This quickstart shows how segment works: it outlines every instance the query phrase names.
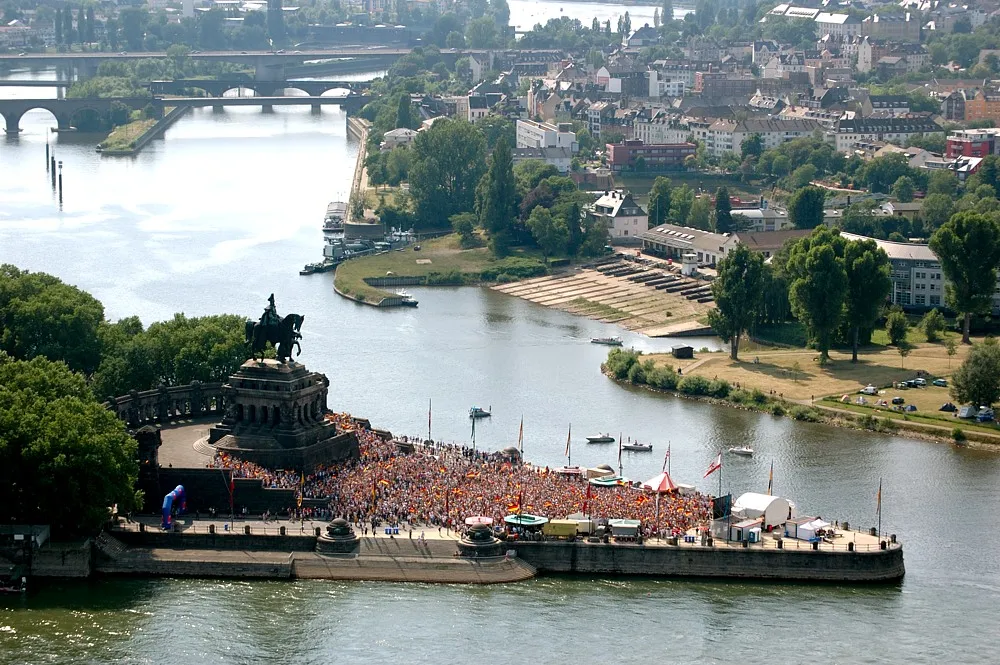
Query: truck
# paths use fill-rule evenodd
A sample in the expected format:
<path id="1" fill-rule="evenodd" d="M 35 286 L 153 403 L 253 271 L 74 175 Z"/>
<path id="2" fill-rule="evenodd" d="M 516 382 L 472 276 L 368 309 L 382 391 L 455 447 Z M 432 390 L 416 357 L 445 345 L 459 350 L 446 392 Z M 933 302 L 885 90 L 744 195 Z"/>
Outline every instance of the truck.
<path id="1" fill-rule="evenodd" d="M 574 539 L 577 535 L 577 529 L 578 525 L 575 520 L 551 520 L 542 526 L 542 532 L 546 537 L 553 538 L 557 538 Z"/>

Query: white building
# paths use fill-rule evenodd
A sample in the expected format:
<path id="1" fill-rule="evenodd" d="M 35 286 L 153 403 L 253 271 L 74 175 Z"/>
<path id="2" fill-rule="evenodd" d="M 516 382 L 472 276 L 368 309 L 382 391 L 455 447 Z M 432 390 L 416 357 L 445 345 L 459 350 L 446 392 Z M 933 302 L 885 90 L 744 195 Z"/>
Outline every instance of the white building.
<path id="1" fill-rule="evenodd" d="M 673 144 L 684 143 L 692 133 L 690 128 L 677 116 L 671 116 L 664 112 L 659 112 L 649 118 L 638 115 L 633 122 L 633 138 L 641 140 L 645 144 Z"/>
<path id="2" fill-rule="evenodd" d="M 384 133 L 382 142 L 380 145 L 380 150 L 391 150 L 397 147 L 410 145 L 415 139 L 417 135 L 416 131 L 406 128 L 398 128 Z"/>
<path id="3" fill-rule="evenodd" d="M 565 174 L 571 170 L 573 155 L 569 148 L 514 148 L 512 151 L 512 161 L 514 165 L 527 160 L 539 160 L 554 166 L 561 173 Z"/>
<path id="4" fill-rule="evenodd" d="M 669 74 L 663 74 L 651 68 L 647 73 L 648 83 L 648 96 L 652 98 L 659 98 L 666 97 L 671 98 L 682 97 L 688 85 L 686 81 L 686 77 L 672 76 Z"/>
<path id="5" fill-rule="evenodd" d="M 568 148 L 572 154 L 578 152 L 579 148 L 575 132 L 571 131 L 571 123 L 561 123 L 557 125 L 549 123 L 518 119 L 516 123 L 516 148 Z"/>
<path id="6" fill-rule="evenodd" d="M 611 190 L 605 192 L 595 203 L 587 207 L 587 215 L 599 221 L 603 221 L 607 226 L 612 243 L 619 244 L 637 244 L 641 241 L 639 235 L 647 231 L 648 223 L 648 216 L 645 210 L 635 202 L 631 194 L 622 190 Z"/>
<path id="7" fill-rule="evenodd" d="M 851 16 L 847 14 L 820 12 L 815 19 L 818 30 L 818 37 L 822 37 L 826 35 L 830 35 L 837 38 L 851 38 L 861 34 L 861 30 L 862 24 L 860 19 Z"/>
<path id="8" fill-rule="evenodd" d="M 737 246 L 739 240 L 735 235 L 722 234 L 671 224 L 664 224 L 642 232 L 641 237 L 644 251 L 655 255 L 680 261 L 686 254 L 694 254 L 699 265 L 715 265 Z"/>
<path id="9" fill-rule="evenodd" d="M 743 141 L 754 135 L 760 135 L 765 149 L 771 149 L 787 141 L 798 138 L 810 136 L 822 126 L 813 120 L 793 119 L 762 119 L 752 118 L 739 122 L 728 120 L 717 120 L 709 126 L 706 146 L 710 154 L 719 157 L 728 152 L 741 152 Z"/>
<path id="10" fill-rule="evenodd" d="M 855 145 L 860 142 L 887 141 L 903 144 L 912 136 L 918 134 L 931 134 L 943 132 L 943 128 L 929 118 L 859 118 L 843 119 L 837 124 L 836 133 L 836 148 L 838 152 L 847 153 L 854 149 Z"/>

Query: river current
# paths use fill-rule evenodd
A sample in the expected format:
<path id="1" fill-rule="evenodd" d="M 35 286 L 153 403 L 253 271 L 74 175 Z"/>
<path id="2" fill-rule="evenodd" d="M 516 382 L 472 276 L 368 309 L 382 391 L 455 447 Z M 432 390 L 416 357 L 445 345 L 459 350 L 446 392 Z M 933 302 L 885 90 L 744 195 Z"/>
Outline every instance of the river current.
<path id="1" fill-rule="evenodd" d="M 906 578 L 898 585 L 862 587 L 549 577 L 511 586 L 485 588 L 375 583 L 122 580 L 43 584 L 25 599 L 0 598 L 0 663 L 382 663 L 387 661 L 444 663 L 537 661 L 541 663 L 645 661 L 715 663 L 829 662 L 872 663 L 997 662 L 991 645 L 1000 593 L 1000 535 L 988 525 L 1000 509 L 1000 457 L 989 452 L 801 423 L 623 388 L 602 377 L 598 366 L 607 349 L 588 343 L 591 337 L 618 334 L 641 350 L 665 350 L 674 340 L 653 340 L 480 288 L 413 289 L 420 308 L 382 311 L 341 299 L 332 291 L 332 275 L 298 276 L 299 267 L 320 257 L 322 215 L 328 201 L 345 197 L 358 146 L 347 138 L 341 111 L 278 108 L 271 115 L 252 108 L 194 111 L 133 159 L 103 158 L 94 151 L 95 137 L 67 134 L 52 138 L 58 160 L 64 161 L 65 197 L 60 209 L 44 170 L 44 151 L 51 115 L 39 110 L 24 115 L 21 135 L 0 140 L 0 261 L 54 274 L 102 299 L 109 319 L 138 314 L 146 324 L 182 311 L 190 315 L 231 312 L 258 317 L 272 291 L 280 311 L 305 313 L 302 363 L 330 376 L 330 406 L 368 417 L 377 425 L 401 433 L 426 434 L 430 400 L 433 438 L 470 441 L 468 406 L 491 407 L 495 415 L 477 425 L 477 446 L 493 449 L 513 444 L 523 416 L 526 458 L 540 464 L 562 464 L 568 427 L 573 431 L 572 463 L 616 463 L 616 446 L 585 445 L 583 436 L 605 430 L 655 444 L 652 454 L 626 454 L 625 475 L 644 480 L 659 471 L 669 442 L 674 479 L 716 491 L 718 479 L 701 476 L 720 448 L 746 443 L 758 450 L 754 459 L 725 459 L 722 487 L 735 493 L 764 490 L 773 459 L 776 493 L 794 499 L 804 513 L 874 526 L 876 488 L 883 479 L 883 529 L 905 542 Z M 2 88 L 0 95 L 54 96 L 51 89 Z M 11 77 L 52 78 L 53 72 L 14 72 Z"/>

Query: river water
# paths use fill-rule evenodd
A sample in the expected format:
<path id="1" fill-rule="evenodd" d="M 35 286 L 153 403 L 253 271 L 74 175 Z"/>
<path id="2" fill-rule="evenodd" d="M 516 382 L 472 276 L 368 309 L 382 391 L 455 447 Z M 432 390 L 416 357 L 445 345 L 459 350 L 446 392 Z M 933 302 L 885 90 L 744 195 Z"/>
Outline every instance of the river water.
<path id="1" fill-rule="evenodd" d="M 804 513 L 874 526 L 876 487 L 883 480 L 883 528 L 904 540 L 907 576 L 898 586 L 852 587 L 617 579 L 544 578 L 520 585 L 488 588 L 384 584 L 113 580 L 43 585 L 25 600 L 0 598 L 0 663 L 185 663 L 468 662 L 473 659 L 554 663 L 661 659 L 665 662 L 758 663 L 782 662 L 885 663 L 997 662 L 984 638 L 996 631 L 1000 536 L 989 524 L 1000 509 L 1000 458 L 993 453 L 806 424 L 623 388 L 602 377 L 598 365 L 606 350 L 588 342 L 591 337 L 618 334 L 642 350 L 666 349 L 673 340 L 645 340 L 628 332 L 478 288 L 414 289 L 420 308 L 382 311 L 341 299 L 332 291 L 332 275 L 298 276 L 298 267 L 319 257 L 325 203 L 346 194 L 358 145 L 346 138 L 344 114 L 326 106 L 320 115 L 281 106 L 271 115 L 249 108 L 188 115 L 135 159 L 112 159 L 94 153 L 94 137 L 66 134 L 53 139 L 57 157 L 64 162 L 65 194 L 61 210 L 44 172 L 44 146 L 51 117 L 41 110 L 24 115 L 21 136 L 0 141 L 0 261 L 48 272 L 96 294 L 112 319 L 137 313 L 147 324 L 181 310 L 190 315 L 230 312 L 257 317 L 273 291 L 280 311 L 305 313 L 302 362 L 330 376 L 330 406 L 364 416 L 392 431 L 425 434 L 430 400 L 434 438 L 469 441 L 468 406 L 492 407 L 495 416 L 477 424 L 477 446 L 494 449 L 514 443 L 523 416 L 526 458 L 544 464 L 562 464 L 568 427 L 572 424 L 574 464 L 616 463 L 616 447 L 583 444 L 583 435 L 607 431 L 654 443 L 654 453 L 625 455 L 625 475 L 644 480 L 659 471 L 669 441 L 674 479 L 716 491 L 718 479 L 701 476 L 720 448 L 746 443 L 759 451 L 753 459 L 725 459 L 722 487 L 735 493 L 764 490 L 773 459 L 776 493 L 793 498 Z M 0 94 L 28 97 L 56 94 L 48 89 L 3 88 Z M 12 74 L 51 78 L 52 72 Z"/>
<path id="2" fill-rule="evenodd" d="M 628 12 L 633 30 L 646 24 L 654 26 L 654 13 L 661 7 L 660 3 L 646 1 L 633 4 L 624 4 L 597 2 L 564 2 L 560 0 L 508 0 L 511 16 L 510 22 L 518 32 L 530 30 L 538 23 L 544 24 L 552 18 L 567 17 L 578 20 L 588 28 L 595 16 L 602 25 L 610 19 L 613 31 L 617 28 L 618 18 Z M 674 19 L 683 19 L 685 15 L 694 11 L 694 3 L 680 3 L 674 2 Z"/>

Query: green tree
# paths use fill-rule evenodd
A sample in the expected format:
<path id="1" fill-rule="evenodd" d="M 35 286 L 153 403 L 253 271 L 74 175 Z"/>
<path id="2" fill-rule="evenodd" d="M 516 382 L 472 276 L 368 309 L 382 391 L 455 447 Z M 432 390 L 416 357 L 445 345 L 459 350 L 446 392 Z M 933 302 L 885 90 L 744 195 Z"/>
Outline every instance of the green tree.
<path id="1" fill-rule="evenodd" d="M 726 342 L 730 343 L 730 357 L 737 361 L 741 336 L 759 320 L 763 308 L 764 292 L 764 263 L 762 254 L 750 250 L 744 244 L 740 244 L 717 264 L 718 277 L 712 282 L 712 292 L 717 307 L 709 311 L 709 323 L 714 331 Z"/>
<path id="2" fill-rule="evenodd" d="M 469 21 L 465 36 L 468 47 L 474 49 L 485 49 L 497 46 L 497 34 L 496 23 L 491 17 L 484 17 Z"/>
<path id="3" fill-rule="evenodd" d="M 119 12 L 119 20 L 121 23 L 121 32 L 128 48 L 134 51 L 142 51 L 144 42 L 146 29 L 149 18 L 148 11 L 142 8 L 130 7 L 126 7 Z"/>
<path id="4" fill-rule="evenodd" d="M 62 44 L 64 40 L 62 12 L 62 8 L 57 7 L 55 11 L 54 27 L 55 29 L 55 39 L 57 44 Z"/>
<path id="5" fill-rule="evenodd" d="M 950 337 L 946 339 L 945 344 L 946 351 L 949 358 L 949 368 L 950 370 L 952 357 L 957 354 L 957 345 L 954 339 Z"/>
<path id="6" fill-rule="evenodd" d="M 821 362 L 827 362 L 834 334 L 843 320 L 845 300 L 848 290 L 848 280 L 842 259 L 838 257 L 833 245 L 833 235 L 828 229 L 822 228 L 795 243 L 790 249 L 787 268 L 793 279 L 790 285 L 789 298 L 793 313 L 806 327 L 820 354 Z"/>
<path id="7" fill-rule="evenodd" d="M 826 193 L 822 188 L 811 186 L 800 188 L 790 197 L 788 209 L 789 219 L 794 226 L 799 229 L 813 229 L 823 224 L 824 216 L 824 205 Z"/>
<path id="8" fill-rule="evenodd" d="M 920 328 L 924 333 L 928 342 L 934 342 L 938 341 L 942 332 L 944 331 L 946 323 L 944 317 L 939 310 L 935 308 L 925 314 L 920 321 Z"/>
<path id="9" fill-rule="evenodd" d="M 864 183 L 874 192 L 887 193 L 899 177 L 910 174 L 911 170 L 908 164 L 908 158 L 900 153 L 890 153 L 890 154 L 873 159 L 863 166 L 858 173 L 858 179 Z"/>
<path id="10" fill-rule="evenodd" d="M 509 145 L 515 145 L 516 141 L 515 127 L 512 121 L 500 115 L 488 115 L 476 121 L 476 127 L 485 137 L 488 150 L 493 150 L 501 139 L 505 139 Z"/>
<path id="11" fill-rule="evenodd" d="M 816 178 L 817 173 L 817 169 L 812 163 L 807 163 L 796 168 L 789 177 L 791 189 L 798 189 L 806 187 Z"/>
<path id="12" fill-rule="evenodd" d="M 450 220 L 454 232 L 459 235 L 460 245 L 464 248 L 469 248 L 475 246 L 475 237 L 474 232 L 477 219 L 473 213 L 460 213 L 451 217 Z"/>
<path id="13" fill-rule="evenodd" d="M 694 202 L 694 193 L 688 185 L 685 184 L 680 187 L 673 189 L 671 193 L 671 211 L 670 216 L 678 225 L 685 225 Z"/>
<path id="14" fill-rule="evenodd" d="M 944 193 L 932 193 L 925 198 L 921 207 L 920 215 L 927 229 L 934 230 L 940 227 L 950 218 L 954 211 L 954 202 L 952 196 Z"/>
<path id="15" fill-rule="evenodd" d="M 928 199 L 931 195 L 938 194 L 943 194 L 953 198 L 958 188 L 958 181 L 954 174 L 949 171 L 943 170 L 933 170 L 928 177 L 928 184 L 927 189 Z"/>
<path id="16" fill-rule="evenodd" d="M 485 168 L 485 141 L 480 133 L 468 122 L 453 120 L 443 120 L 435 123 L 429 130 L 420 132 L 413 144 L 409 173 L 410 191 L 418 223 L 425 228 L 441 227 L 452 215 L 473 210 L 477 186 Z"/>
<path id="17" fill-rule="evenodd" d="M 100 362 L 100 344 L 98 331 L 104 317 L 103 305 L 89 294 L 50 275 L 19 270 L 14 265 L 0 265 L 0 348 L 15 358 L 27 360 L 40 356 L 56 361 L 64 361 L 73 370 L 91 374 Z"/>
<path id="18" fill-rule="evenodd" d="M 285 43 L 286 39 L 286 29 L 284 21 L 284 14 L 282 6 L 282 0 L 268 0 L 266 18 L 267 36 L 272 49 Z"/>
<path id="19" fill-rule="evenodd" d="M 741 154 L 742 158 L 751 157 L 755 159 L 759 158 L 764 151 L 764 144 L 761 135 L 756 133 L 747 137 L 741 144 Z"/>
<path id="20" fill-rule="evenodd" d="M 844 265 L 847 277 L 848 286 L 846 298 L 845 320 L 851 330 L 852 362 L 857 362 L 860 333 L 862 329 L 869 330 L 873 328 L 892 286 L 890 275 L 890 264 L 887 254 L 872 240 L 848 242 L 844 244 Z"/>
<path id="21" fill-rule="evenodd" d="M 736 230 L 731 213 L 731 204 L 728 189 L 725 187 L 721 187 L 716 190 L 715 213 L 715 229 L 716 233 L 731 233 Z"/>
<path id="22" fill-rule="evenodd" d="M 982 161 L 979 168 L 976 173 L 981 184 L 988 185 L 993 188 L 994 192 L 1000 191 L 1000 158 L 995 155 L 987 155 Z"/>
<path id="23" fill-rule="evenodd" d="M 887 316 L 886 321 L 886 331 L 889 338 L 890 344 L 898 346 L 906 341 L 906 337 L 909 329 L 909 320 L 903 311 L 899 307 L 894 307 Z"/>
<path id="24" fill-rule="evenodd" d="M 930 239 L 930 248 L 940 261 L 946 281 L 946 301 L 951 308 L 963 315 L 963 343 L 970 343 L 970 327 L 972 314 L 989 312 L 997 278 L 997 267 L 1000 262 L 1000 227 L 994 219 L 977 213 L 963 212 L 956 214 L 936 231 Z"/>
<path id="25" fill-rule="evenodd" d="M 703 195 L 695 198 L 691 205 L 687 220 L 687 225 L 699 229 L 707 231 L 711 230 L 711 201 L 707 195 Z"/>
<path id="26" fill-rule="evenodd" d="M 88 43 L 93 43 L 95 40 L 95 11 L 93 5 L 88 5 L 86 9 L 86 29 L 84 37 L 84 41 Z"/>
<path id="27" fill-rule="evenodd" d="M 397 128 L 411 128 L 412 123 L 411 112 L 411 101 L 408 93 L 402 93 L 399 97 L 397 107 L 395 126 Z"/>
<path id="28" fill-rule="evenodd" d="M 569 238 L 569 232 L 563 220 L 554 217 L 548 209 L 538 206 L 532 211 L 528 221 L 528 226 L 533 236 L 541 249 L 545 257 L 556 255 L 565 251 Z"/>
<path id="29" fill-rule="evenodd" d="M 567 229 L 568 236 L 566 250 L 570 256 L 576 256 L 579 252 L 584 239 L 583 235 L 582 220 L 582 213 L 580 205 L 576 201 L 572 201 L 565 209 L 565 213 L 563 217 L 563 222 Z"/>
<path id="30" fill-rule="evenodd" d="M 0 353 L 0 523 L 50 524 L 59 536 L 93 533 L 108 519 L 108 507 L 116 504 L 123 513 L 133 509 L 136 496 L 133 488 L 138 474 L 136 444 L 117 417 L 95 400 L 82 377 L 71 372 L 65 364 L 38 358 L 28 361 L 19 361 Z"/>
<path id="31" fill-rule="evenodd" d="M 655 179 L 652 187 L 650 191 L 649 204 L 649 211 L 648 226 L 651 228 L 666 223 L 670 213 L 671 203 L 671 181 L 665 177 L 660 176 Z"/>
<path id="32" fill-rule="evenodd" d="M 913 180 L 907 176 L 900 176 L 893 185 L 891 190 L 892 196 L 901 202 L 909 202 L 913 200 L 914 196 L 914 187 Z"/>
<path id="33" fill-rule="evenodd" d="M 972 404 L 974 406 L 991 406 L 1000 399 L 1000 347 L 994 338 L 986 338 L 983 342 L 972 346 L 966 358 L 951 378 L 950 392 L 953 398 L 960 403 Z"/>
<path id="34" fill-rule="evenodd" d="M 512 241 L 513 225 L 516 213 L 516 188 L 513 170 L 511 148 L 505 139 L 500 139 L 490 159 L 489 169 L 484 177 L 484 195 L 480 203 L 480 223 L 489 235 L 490 251 L 497 257 L 507 256 Z"/>
<path id="35" fill-rule="evenodd" d="M 661 19 L 661 23 L 668 25 L 674 21 L 674 15 L 673 4 L 672 0 L 663 0 L 660 13 Z"/>

